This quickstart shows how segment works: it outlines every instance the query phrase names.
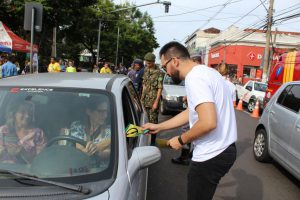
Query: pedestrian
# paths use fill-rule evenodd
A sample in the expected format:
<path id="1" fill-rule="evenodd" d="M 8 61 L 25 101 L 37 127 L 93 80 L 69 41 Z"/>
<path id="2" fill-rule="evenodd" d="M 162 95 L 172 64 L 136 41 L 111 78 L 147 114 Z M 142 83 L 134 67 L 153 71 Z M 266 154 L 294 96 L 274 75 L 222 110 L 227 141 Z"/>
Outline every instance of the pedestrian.
<path id="1" fill-rule="evenodd" d="M 129 68 L 127 75 L 132 81 L 133 83 L 135 79 L 135 75 L 136 71 L 133 66 Z"/>
<path id="2" fill-rule="evenodd" d="M 99 68 L 96 63 L 95 65 L 94 63 L 93 67 L 93 71 L 91 72 L 95 73 L 99 73 Z"/>
<path id="3" fill-rule="evenodd" d="M 14 60 L 14 57 L 10 55 L 11 56 L 9 56 L 5 58 L 5 62 L 2 66 L 2 78 L 4 78 L 12 76 L 16 76 L 17 74 L 17 68 L 15 64 L 13 64 Z"/>
<path id="4" fill-rule="evenodd" d="M 59 63 L 61 70 L 61 72 L 65 72 L 66 71 L 66 67 L 64 63 L 63 59 L 59 59 Z"/>
<path id="5" fill-rule="evenodd" d="M 143 128 L 150 130 L 150 133 L 155 134 L 161 131 L 167 130 L 179 127 L 189 122 L 190 126 L 190 130 L 178 136 L 172 138 L 166 143 L 173 149 L 181 149 L 186 143 L 193 142 L 194 147 L 193 154 L 188 173 L 187 196 L 187 200 L 209 200 L 213 199 L 214 193 L 221 178 L 229 171 L 236 159 L 236 151 L 235 142 L 237 139 L 237 132 L 235 114 L 232 102 L 230 91 L 221 75 L 215 70 L 204 65 L 199 65 L 191 60 L 188 50 L 180 43 L 174 41 L 163 46 L 159 53 L 162 65 L 174 82 L 178 84 L 184 79 L 187 94 L 188 108 L 174 117 L 166 121 L 159 124 L 148 123 L 143 125 Z"/>
<path id="6" fill-rule="evenodd" d="M 101 68 L 100 73 L 101 73 L 104 74 L 102 73 L 107 74 L 112 74 L 112 70 L 111 70 L 108 62 L 105 62 L 104 66 Z"/>
<path id="7" fill-rule="evenodd" d="M 144 57 L 145 62 L 146 66 L 143 77 L 143 85 L 141 99 L 143 105 L 146 110 L 149 121 L 149 122 L 154 123 L 158 123 L 159 106 L 161 95 L 161 94 L 163 87 L 163 74 L 160 70 L 155 64 L 155 55 L 152 53 L 147 53 Z M 154 134 L 152 135 L 151 136 L 151 145 L 155 145 L 156 135 Z"/>
<path id="8" fill-rule="evenodd" d="M 133 63 L 133 67 L 135 71 L 135 75 L 133 83 L 134 83 L 134 86 L 139 95 L 141 96 L 142 92 L 143 79 L 144 71 L 145 68 L 144 67 L 143 61 L 140 59 L 135 59 Z"/>
<path id="9" fill-rule="evenodd" d="M 57 62 L 55 57 L 51 57 L 50 62 L 50 64 L 48 66 L 48 71 L 49 73 L 53 73 L 60 72 L 61 70 L 60 64 Z"/>
<path id="10" fill-rule="evenodd" d="M 122 64 L 124 63 L 120 63 L 119 66 L 119 70 L 118 74 L 121 74 L 126 75 L 128 71 L 127 68 Z"/>
<path id="11" fill-rule="evenodd" d="M 229 77 L 228 76 L 228 71 L 226 67 L 224 68 L 219 68 L 219 70 L 218 70 L 220 74 L 221 74 L 230 90 L 230 92 L 232 99 L 232 100 L 235 105 L 236 99 L 236 86 L 231 82 Z"/>
<path id="12" fill-rule="evenodd" d="M 74 64 L 72 60 L 69 60 L 68 63 L 68 65 L 66 69 L 66 72 L 76 72 L 76 67 L 75 69 Z"/>

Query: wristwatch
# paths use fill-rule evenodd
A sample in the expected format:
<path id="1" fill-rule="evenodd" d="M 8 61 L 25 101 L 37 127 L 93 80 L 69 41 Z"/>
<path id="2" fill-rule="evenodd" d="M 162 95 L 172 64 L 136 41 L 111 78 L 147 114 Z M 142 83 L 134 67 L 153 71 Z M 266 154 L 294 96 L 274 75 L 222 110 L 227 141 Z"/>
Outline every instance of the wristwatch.
<path id="1" fill-rule="evenodd" d="M 184 144 L 183 140 L 182 142 L 181 134 L 178 138 L 179 143 L 183 146 Z"/>

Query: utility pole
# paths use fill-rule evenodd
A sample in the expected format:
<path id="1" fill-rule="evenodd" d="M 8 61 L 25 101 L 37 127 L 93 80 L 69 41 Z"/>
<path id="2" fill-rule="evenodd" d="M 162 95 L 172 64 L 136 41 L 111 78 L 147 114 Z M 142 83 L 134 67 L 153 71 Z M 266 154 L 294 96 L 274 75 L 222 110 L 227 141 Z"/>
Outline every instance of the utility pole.
<path id="1" fill-rule="evenodd" d="M 267 82 L 269 78 L 268 75 L 269 64 L 270 52 L 270 41 L 271 31 L 273 16 L 273 10 L 274 0 L 270 0 L 270 4 L 268 14 L 267 28 L 266 39 L 266 44 L 264 58 L 264 62 L 263 75 L 262 80 L 263 82 Z"/>
<path id="2" fill-rule="evenodd" d="M 117 67 L 117 66 L 118 62 L 117 64 L 118 60 L 118 55 L 119 41 L 119 28 L 118 26 L 117 40 L 117 45 L 116 54 L 115 63 L 115 67 Z"/>
<path id="3" fill-rule="evenodd" d="M 271 57 L 271 61 L 269 63 L 267 76 L 269 77 L 272 63 L 274 54 L 274 48 L 276 48 L 276 39 L 278 30 L 276 27 L 274 36 L 273 40 L 272 45 L 271 55 L 270 53 Z"/>
<path id="4" fill-rule="evenodd" d="M 99 21 L 99 25 L 98 34 L 99 32 L 98 36 L 97 49 L 96 64 L 98 68 L 99 61 L 99 59 L 100 51 L 99 53 L 100 49 L 100 45 L 101 33 L 101 28 L 102 24 L 100 19 Z"/>

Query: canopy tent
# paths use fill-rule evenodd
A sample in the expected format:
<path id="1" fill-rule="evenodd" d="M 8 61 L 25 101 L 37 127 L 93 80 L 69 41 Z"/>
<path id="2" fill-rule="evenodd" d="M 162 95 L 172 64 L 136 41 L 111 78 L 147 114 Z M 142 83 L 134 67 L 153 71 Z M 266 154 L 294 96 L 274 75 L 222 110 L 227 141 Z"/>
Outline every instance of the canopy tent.
<path id="1" fill-rule="evenodd" d="M 9 53 L 13 52 L 12 51 L 12 49 L 6 46 L 0 44 L 0 52 Z"/>
<path id="2" fill-rule="evenodd" d="M 5 46 L 13 50 L 14 51 L 26 52 L 26 53 L 30 52 L 30 43 L 24 40 L 11 31 L 5 24 L 0 21 L 0 44 Z M 38 49 L 37 45 L 33 45 L 33 52 L 38 52 Z"/>

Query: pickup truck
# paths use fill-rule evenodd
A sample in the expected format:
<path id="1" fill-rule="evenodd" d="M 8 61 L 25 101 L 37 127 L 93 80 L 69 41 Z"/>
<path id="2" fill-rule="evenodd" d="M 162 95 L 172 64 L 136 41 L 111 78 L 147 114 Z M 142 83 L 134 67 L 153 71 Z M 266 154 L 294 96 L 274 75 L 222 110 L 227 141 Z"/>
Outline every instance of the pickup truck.
<path id="1" fill-rule="evenodd" d="M 263 98 L 264 98 L 267 87 L 267 84 L 262 82 L 255 81 L 249 80 L 244 86 L 236 84 L 237 98 L 237 103 L 239 99 L 243 99 L 243 104 L 246 104 L 249 112 L 253 112 L 253 111 L 255 107 L 256 100 L 260 101 L 259 102 L 259 107 L 261 111 L 263 107 Z"/>

